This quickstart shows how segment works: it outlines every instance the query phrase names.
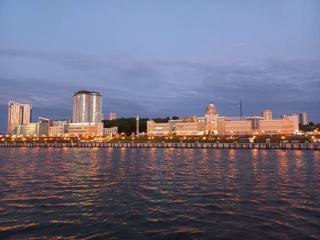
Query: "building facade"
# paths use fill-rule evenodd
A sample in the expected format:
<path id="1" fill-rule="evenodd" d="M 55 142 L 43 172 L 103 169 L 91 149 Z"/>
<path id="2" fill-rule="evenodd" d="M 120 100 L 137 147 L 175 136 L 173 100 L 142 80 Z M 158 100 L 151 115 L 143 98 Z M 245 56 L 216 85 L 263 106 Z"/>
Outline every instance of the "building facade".
<path id="1" fill-rule="evenodd" d="M 114 136 L 118 134 L 118 127 L 111 127 L 109 128 L 103 128 L 103 136 L 107 137 L 111 136 L 110 137 Z"/>
<path id="2" fill-rule="evenodd" d="M 198 135 L 244 135 L 267 134 L 271 135 L 286 134 L 295 134 L 299 129 L 299 119 L 298 115 L 286 115 L 280 119 L 273 119 L 271 110 L 267 110 L 263 111 L 262 116 L 240 117 L 227 117 L 219 116 L 215 106 L 213 102 L 210 102 L 206 110 L 204 117 L 194 117 L 186 119 L 170 120 L 166 123 L 157 123 L 151 120 L 147 122 L 147 134 L 156 136 L 175 135 L 193 136 Z"/>
<path id="3" fill-rule="evenodd" d="M 103 136 L 103 123 L 101 122 L 97 123 L 71 123 L 67 125 L 65 134 L 66 136 L 79 137 L 88 137 L 99 136 Z"/>
<path id="4" fill-rule="evenodd" d="M 82 90 L 77 92 L 76 92 L 73 97 L 73 104 L 72 123 L 97 123 L 102 121 L 103 119 L 102 106 L 102 97 L 99 92 L 95 92 L 91 91 Z"/>
<path id="5" fill-rule="evenodd" d="M 39 134 L 39 123 L 30 123 L 26 124 L 21 124 L 17 125 L 13 131 L 14 136 L 15 135 L 30 136 L 38 136 Z"/>
<path id="6" fill-rule="evenodd" d="M 165 123 L 156 123 L 155 121 L 151 120 L 152 121 L 147 121 L 147 134 L 150 135 L 160 136 L 171 135 L 171 134 L 180 136 L 189 135 L 201 135 L 205 134 L 206 128 L 206 119 L 204 118 L 191 117 L 189 118 L 180 119 L 174 120 L 169 120 L 169 122 Z"/>
<path id="7" fill-rule="evenodd" d="M 68 120 L 52 120 L 54 121 L 50 121 L 49 129 L 48 131 L 48 135 L 54 137 L 63 137 L 64 135 L 67 131 L 67 125 L 71 122 Z"/>
<path id="8" fill-rule="evenodd" d="M 31 136 L 35 135 L 36 136 L 48 136 L 50 120 L 46 118 L 40 117 L 39 116 L 38 122 L 33 123 L 21 124 L 17 125 L 12 132 L 12 134 L 16 135 Z"/>
<path id="9" fill-rule="evenodd" d="M 13 134 L 14 129 L 19 125 L 29 124 L 31 122 L 32 114 L 32 106 L 29 104 L 21 104 L 16 102 L 10 101 L 9 100 L 8 107 L 8 122 L 7 133 L 9 134 Z"/>

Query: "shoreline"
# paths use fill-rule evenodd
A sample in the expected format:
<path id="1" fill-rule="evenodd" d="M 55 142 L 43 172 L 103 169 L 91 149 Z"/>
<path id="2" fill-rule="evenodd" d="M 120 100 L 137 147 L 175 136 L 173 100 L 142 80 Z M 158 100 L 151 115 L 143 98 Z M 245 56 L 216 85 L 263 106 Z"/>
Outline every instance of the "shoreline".
<path id="1" fill-rule="evenodd" d="M 40 147 L 45 148 L 54 147 L 59 148 L 63 147 L 76 148 L 138 148 L 196 148 L 219 149 L 282 149 L 305 150 L 320 150 L 320 143 L 311 143 L 307 142 L 303 143 L 283 143 L 285 142 L 277 143 L 222 143 L 188 142 L 75 142 L 77 143 L 69 142 L 53 142 L 49 143 L 0 143 L 0 148 L 34 147 Z"/>

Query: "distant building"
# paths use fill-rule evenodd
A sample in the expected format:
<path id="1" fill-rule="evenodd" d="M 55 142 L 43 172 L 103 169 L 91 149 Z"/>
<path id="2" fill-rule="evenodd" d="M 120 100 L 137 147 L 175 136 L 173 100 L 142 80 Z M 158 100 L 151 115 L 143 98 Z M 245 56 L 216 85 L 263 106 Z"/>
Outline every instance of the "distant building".
<path id="1" fill-rule="evenodd" d="M 117 113 L 113 112 L 110 112 L 108 115 L 108 120 L 114 120 L 118 119 L 118 117 Z"/>
<path id="2" fill-rule="evenodd" d="M 103 136 L 103 123 L 101 122 L 97 123 L 71 123 L 67 125 L 65 134 L 66 134 L 69 136 L 79 137 L 84 136 L 82 137 L 97 136 Z"/>
<path id="3" fill-rule="evenodd" d="M 103 128 L 103 136 L 114 136 L 118 134 L 118 127 L 112 127 L 108 128 Z"/>
<path id="4" fill-rule="evenodd" d="M 102 121 L 103 119 L 102 106 L 102 97 L 99 92 L 95 92 L 91 91 L 82 90 L 77 92 L 76 92 L 73 97 L 73 102 L 72 107 L 73 105 L 72 123 L 97 123 Z"/>
<path id="5" fill-rule="evenodd" d="M 272 111 L 270 110 L 264 110 L 262 114 L 263 115 L 263 119 L 266 120 L 272 120 Z"/>
<path id="6" fill-rule="evenodd" d="M 305 112 L 301 112 L 303 113 L 299 113 L 299 124 L 303 125 L 307 125 L 308 123 L 307 113 Z"/>
<path id="7" fill-rule="evenodd" d="M 169 135 L 202 135 L 206 134 L 213 135 L 242 135 L 265 134 L 275 135 L 278 134 L 292 134 L 298 132 L 298 115 L 286 115 L 280 119 L 273 119 L 271 110 L 267 110 L 263 111 L 262 116 L 238 117 L 227 117 L 219 116 L 215 106 L 213 102 L 210 102 L 206 110 L 204 117 L 197 117 L 175 120 L 170 120 L 166 123 L 157 123 L 151 120 L 147 122 L 147 134 L 150 135 L 160 136 Z"/>
<path id="8" fill-rule="evenodd" d="M 10 101 L 9 100 L 8 107 L 8 125 L 7 130 L 8 134 L 13 134 L 14 129 L 19 125 L 22 124 L 28 124 L 31 122 L 32 112 L 32 106 L 29 104 L 21 104 L 16 102 Z"/>

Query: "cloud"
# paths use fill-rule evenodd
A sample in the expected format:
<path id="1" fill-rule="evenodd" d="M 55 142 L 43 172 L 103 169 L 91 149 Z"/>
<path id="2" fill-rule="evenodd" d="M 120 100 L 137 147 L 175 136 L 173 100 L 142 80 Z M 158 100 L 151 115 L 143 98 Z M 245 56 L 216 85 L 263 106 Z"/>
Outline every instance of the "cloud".
<path id="1" fill-rule="evenodd" d="M 60 64 L 60 65 L 79 70 L 86 71 L 98 69 L 104 65 L 98 59 L 93 56 L 80 54 L 75 52 L 54 52 L 34 50 L 25 49 L 9 48 L 0 48 L 0 56 L 26 58 L 52 62 Z"/>

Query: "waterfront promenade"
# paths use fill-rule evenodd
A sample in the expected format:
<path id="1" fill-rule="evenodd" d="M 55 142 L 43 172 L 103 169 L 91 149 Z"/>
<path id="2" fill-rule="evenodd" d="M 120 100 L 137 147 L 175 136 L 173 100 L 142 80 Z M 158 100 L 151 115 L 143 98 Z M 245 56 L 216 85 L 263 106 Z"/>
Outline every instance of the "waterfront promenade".
<path id="1" fill-rule="evenodd" d="M 307 142 L 303 143 L 289 143 L 285 142 L 275 143 L 236 143 L 238 142 L 230 143 L 216 143 L 194 142 L 75 142 L 59 142 L 41 143 L 37 142 L 29 143 L 14 143 L 10 142 L 8 143 L 0 143 L 0 147 L 68 147 L 91 148 L 155 148 L 201 148 L 224 149 L 290 149 L 313 150 L 320 150 L 320 143 L 311 143 Z"/>

